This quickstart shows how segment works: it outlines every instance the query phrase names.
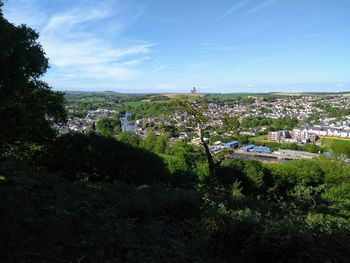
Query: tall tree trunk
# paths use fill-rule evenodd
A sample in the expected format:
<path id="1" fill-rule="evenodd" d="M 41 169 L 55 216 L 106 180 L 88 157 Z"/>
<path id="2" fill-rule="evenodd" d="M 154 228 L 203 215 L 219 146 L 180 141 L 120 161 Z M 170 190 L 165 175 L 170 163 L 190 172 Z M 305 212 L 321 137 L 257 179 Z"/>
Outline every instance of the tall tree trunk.
<path id="1" fill-rule="evenodd" d="M 212 155 L 208 146 L 208 144 L 204 139 L 203 131 L 200 124 L 199 125 L 198 123 L 197 128 L 198 135 L 201 141 L 202 146 L 204 147 L 207 158 L 208 165 L 209 167 L 209 171 L 211 175 L 214 175 L 215 173 L 215 166 L 214 161 Z"/>

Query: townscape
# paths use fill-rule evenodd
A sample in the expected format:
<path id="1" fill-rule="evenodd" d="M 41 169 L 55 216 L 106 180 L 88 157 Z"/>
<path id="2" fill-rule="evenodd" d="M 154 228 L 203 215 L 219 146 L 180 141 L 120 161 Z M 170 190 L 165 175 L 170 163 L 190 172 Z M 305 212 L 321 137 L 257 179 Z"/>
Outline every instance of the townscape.
<path id="1" fill-rule="evenodd" d="M 243 136 L 253 139 L 259 138 L 264 141 L 282 143 L 293 145 L 305 145 L 309 144 L 322 145 L 322 138 L 350 138 L 350 96 L 333 94 L 324 96 L 314 96 L 306 95 L 294 96 L 281 94 L 277 96 L 255 96 L 251 94 L 241 98 L 221 100 L 217 98 L 208 99 L 208 103 L 205 115 L 210 116 L 210 121 L 206 124 L 211 130 L 204 139 L 209 141 L 210 137 L 218 139 L 210 141 L 212 153 L 221 152 L 225 147 L 225 139 Z M 102 118 L 113 118 L 121 123 L 121 132 L 134 132 L 141 138 L 145 138 L 146 134 L 151 131 L 157 136 L 161 136 L 169 130 L 163 127 L 170 127 L 178 132 L 173 132 L 167 135 L 167 141 L 179 141 L 183 140 L 193 144 L 200 144 L 199 137 L 189 129 L 191 118 L 188 114 L 174 110 L 159 112 L 154 115 L 147 113 L 141 118 L 135 119 L 132 111 L 138 111 L 138 108 L 128 109 L 127 116 L 118 114 L 118 106 L 106 107 L 88 111 L 86 115 L 81 117 L 69 117 L 67 125 L 58 128 L 61 133 L 72 131 L 81 132 L 96 131 L 96 124 Z M 223 116 L 237 118 L 239 125 L 235 131 L 229 130 L 222 132 Z M 287 129 L 277 129 L 271 125 L 272 121 L 285 118 L 290 122 Z M 293 155 L 302 158 L 311 158 L 315 156 L 301 153 Z M 248 120 L 259 120 L 253 125 L 244 125 Z M 142 100 L 146 104 L 159 103 Z M 170 102 L 165 103 L 170 109 Z M 244 145 L 249 145 L 248 140 Z M 267 152 L 272 149 L 267 147 Z M 261 150 L 253 152 L 264 152 Z M 274 155 L 280 153 L 275 151 Z M 203 96 L 198 94 L 198 98 Z M 239 148 L 235 146 L 230 148 Z"/>

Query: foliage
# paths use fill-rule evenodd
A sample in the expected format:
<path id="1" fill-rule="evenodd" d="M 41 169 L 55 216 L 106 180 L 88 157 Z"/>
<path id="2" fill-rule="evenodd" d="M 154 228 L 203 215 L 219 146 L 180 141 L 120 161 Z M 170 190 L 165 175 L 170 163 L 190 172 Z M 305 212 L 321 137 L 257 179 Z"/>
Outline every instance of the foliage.
<path id="1" fill-rule="evenodd" d="M 178 142 L 173 145 L 167 147 L 166 152 L 163 156 L 164 160 L 171 175 L 171 179 L 172 185 L 180 186 L 185 188 L 189 188 L 194 187 L 198 183 L 204 180 L 204 178 L 209 174 L 208 166 L 206 162 L 205 157 L 202 151 L 195 147 L 185 142 Z"/>
<path id="2" fill-rule="evenodd" d="M 108 137 L 118 134 L 121 130 L 121 124 L 120 124 L 118 116 L 113 117 L 115 118 L 110 118 L 104 117 L 100 118 L 97 122 L 96 129 L 99 133 L 105 136 L 110 136 Z"/>
<path id="3" fill-rule="evenodd" d="M 163 136 L 157 136 L 153 133 L 151 133 L 147 135 L 145 139 L 141 141 L 140 146 L 149 151 L 152 151 L 159 154 L 163 154 L 165 152 L 167 143 L 167 139 Z"/>
<path id="4" fill-rule="evenodd" d="M 339 119 L 343 119 L 345 115 L 346 116 L 350 114 L 350 109 L 347 107 L 334 107 L 328 104 L 322 104 L 318 106 L 322 109 L 323 109 L 327 117 L 331 117 Z"/>
<path id="5" fill-rule="evenodd" d="M 338 140 L 337 141 L 333 141 L 333 142 L 331 145 L 331 149 L 334 154 L 338 157 L 342 159 L 345 158 L 350 158 L 350 143 Z"/>
<path id="6" fill-rule="evenodd" d="M 0 219 L 1 227 L 0 245 L 0 256 L 3 262 L 76 262 L 80 261 L 97 262 L 174 262 L 185 261 L 190 258 L 190 243 L 186 238 L 185 233 L 190 230 L 189 222 L 196 218 L 200 208 L 201 200 L 199 194 L 193 191 L 175 190 L 169 190 L 160 186 L 136 187 L 121 185 L 102 185 L 94 187 L 89 187 L 72 184 L 56 176 L 48 175 L 41 175 L 31 176 L 23 174 L 7 177 L 5 181 L 0 181 L 0 190 L 2 215 Z"/>
<path id="7" fill-rule="evenodd" d="M 253 117 L 247 117 L 242 120 L 241 126 L 244 128 L 254 128 L 264 126 L 270 126 L 270 130 L 290 130 L 294 128 L 294 127 L 298 125 L 298 120 L 295 118 L 290 117 L 286 117 L 275 119 L 264 117 L 255 117 L 251 116 Z"/>
<path id="8" fill-rule="evenodd" d="M 164 102 L 160 101 L 161 102 L 153 102 L 142 104 L 132 109 L 134 119 L 140 119 L 146 117 L 151 117 L 168 116 L 171 112 L 171 110 L 168 102 Z"/>
<path id="9" fill-rule="evenodd" d="M 186 114 L 190 117 L 190 121 L 189 125 L 191 130 L 196 133 L 196 134 L 200 140 L 200 143 L 204 148 L 207 159 L 208 166 L 210 174 L 215 174 L 215 164 L 211 153 L 209 149 L 208 142 L 204 138 L 210 127 L 209 122 L 210 122 L 210 118 L 206 113 L 208 109 L 208 102 L 205 98 L 200 98 L 194 101 L 179 100 L 175 101 L 175 103 L 179 111 Z M 208 133 L 207 136 L 211 136 Z"/>
<path id="10" fill-rule="evenodd" d="M 237 134 L 239 131 L 240 126 L 240 122 L 238 118 L 236 117 L 224 116 L 223 119 L 223 124 L 224 130 L 232 132 L 235 134 Z"/>
<path id="11" fill-rule="evenodd" d="M 66 100 L 66 107 L 68 111 L 70 116 L 81 116 L 79 117 L 85 116 L 88 110 L 96 110 L 100 108 L 108 109 L 113 110 L 120 108 L 121 103 L 132 101 L 138 101 L 145 97 L 144 95 L 130 94 L 126 94 L 114 92 L 110 92 L 106 91 L 107 92 L 66 92 L 64 96 Z"/>
<path id="12" fill-rule="evenodd" d="M 128 144 L 116 141 L 115 139 L 97 135 L 93 133 L 87 135 L 75 133 L 70 133 L 58 137 L 43 154 L 41 164 L 46 170 L 60 175 L 74 182 L 78 181 L 103 182 L 122 182 L 131 183 L 139 185 L 166 182 L 167 178 L 167 174 L 162 160 L 154 154 L 140 148 L 136 148 Z"/>
<path id="13" fill-rule="evenodd" d="M 118 140 L 122 142 L 127 143 L 133 146 L 139 146 L 141 140 L 140 136 L 133 132 L 126 131 L 124 132 L 120 132 L 118 135 Z"/>
<path id="14" fill-rule="evenodd" d="M 11 144 L 17 141 L 27 141 L 41 143 L 47 141 L 56 134 L 51 125 L 65 122 L 66 115 L 63 104 L 64 100 L 61 93 L 51 91 L 51 88 L 45 82 L 40 79 L 46 71 L 48 67 L 48 62 L 41 45 L 37 42 L 38 34 L 32 29 L 24 25 L 16 26 L 8 22 L 3 16 L 2 12 L 0 12 L 0 106 L 0 117 L 1 121 L 0 132 L 0 145 Z"/>

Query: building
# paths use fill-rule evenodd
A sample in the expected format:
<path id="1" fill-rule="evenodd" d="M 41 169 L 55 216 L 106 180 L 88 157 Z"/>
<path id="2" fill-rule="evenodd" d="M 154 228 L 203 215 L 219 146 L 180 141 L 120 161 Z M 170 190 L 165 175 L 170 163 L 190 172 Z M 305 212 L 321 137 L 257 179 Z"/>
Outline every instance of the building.
<path id="1" fill-rule="evenodd" d="M 252 150 L 252 151 L 257 152 L 271 153 L 272 151 L 272 149 L 268 147 L 260 146 L 255 146 Z"/>
<path id="2" fill-rule="evenodd" d="M 246 145 L 248 146 L 244 146 L 240 148 L 242 150 L 248 152 L 252 150 L 255 146 L 256 145 Z"/>
<path id="3" fill-rule="evenodd" d="M 238 141 L 232 141 L 224 144 L 224 148 L 238 148 L 239 146 L 239 145 Z"/>
<path id="4" fill-rule="evenodd" d="M 270 131 L 268 134 L 268 140 L 277 142 L 284 141 L 291 138 L 289 131 L 281 130 L 279 131 Z"/>
<path id="5" fill-rule="evenodd" d="M 273 150 L 271 148 L 262 146 L 250 145 L 246 145 L 248 146 L 241 147 L 241 150 L 248 152 L 254 152 L 271 153 Z"/>
<path id="6" fill-rule="evenodd" d="M 292 133 L 292 137 L 297 140 L 300 140 L 301 138 L 301 133 L 302 129 L 301 127 L 297 127 L 293 129 Z"/>
<path id="7" fill-rule="evenodd" d="M 272 131 L 268 132 L 268 140 L 271 141 L 280 142 L 281 138 L 281 133 L 278 131 Z"/>
<path id="8" fill-rule="evenodd" d="M 308 141 L 314 142 L 316 141 L 318 137 L 327 136 L 337 137 L 350 138 L 350 130 L 346 128 L 338 127 L 338 128 L 322 125 L 319 125 L 315 126 L 305 126 L 301 128 L 299 127 L 294 128 L 292 134 L 292 138 L 296 139 L 296 140 L 305 142 Z"/>

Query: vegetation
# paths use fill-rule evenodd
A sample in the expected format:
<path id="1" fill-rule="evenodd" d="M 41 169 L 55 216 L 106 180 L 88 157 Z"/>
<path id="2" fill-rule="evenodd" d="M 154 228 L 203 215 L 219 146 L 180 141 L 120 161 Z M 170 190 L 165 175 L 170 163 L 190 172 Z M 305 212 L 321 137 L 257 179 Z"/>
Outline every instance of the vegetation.
<path id="1" fill-rule="evenodd" d="M 298 125 L 298 121 L 296 118 L 286 117 L 275 119 L 263 117 L 245 117 L 240 125 L 244 128 L 254 128 L 264 126 L 269 126 L 270 131 L 271 130 L 290 130 L 294 128 L 294 127 Z"/>
<path id="2" fill-rule="evenodd" d="M 121 133 L 121 125 L 119 119 L 119 115 L 118 115 L 111 118 L 103 117 L 97 120 L 96 130 L 101 134 L 105 136 L 112 136 L 118 134 L 120 131 Z"/>
<path id="3" fill-rule="evenodd" d="M 141 142 L 141 138 L 135 133 L 131 132 L 121 132 L 120 134 L 119 132 L 118 139 L 120 141 L 129 144 L 133 146 L 139 146 L 140 142 Z"/>
<path id="4" fill-rule="evenodd" d="M 134 114 L 133 117 L 135 119 L 139 119 L 145 117 L 152 117 L 167 116 L 171 113 L 171 109 L 168 102 L 158 101 L 157 102 L 153 101 L 152 103 L 142 104 L 135 107 L 131 109 Z"/>
<path id="5" fill-rule="evenodd" d="M 138 102 L 145 98 L 146 95 L 131 94 L 127 94 L 105 91 L 107 92 L 66 92 L 65 96 L 67 107 L 67 109 L 71 115 L 81 116 L 85 116 L 86 112 L 89 110 L 96 110 L 100 108 L 114 109 L 119 108 L 122 103 L 126 103 L 136 101 Z"/>
<path id="6" fill-rule="evenodd" d="M 63 97 L 60 93 L 51 91 L 50 86 L 39 78 L 46 72 L 48 65 L 48 61 L 43 52 L 42 47 L 37 41 L 38 35 L 34 30 L 24 25 L 16 26 L 10 23 L 0 13 L 0 34 L 1 38 L 0 45 L 0 117 L 1 121 L 0 130 L 0 146 L 17 142 L 41 142 L 49 140 L 53 138 L 55 134 L 53 124 L 63 123 L 66 117 L 66 113 L 63 106 Z"/>
<path id="7" fill-rule="evenodd" d="M 209 117 L 205 115 L 205 112 L 208 108 L 208 102 L 204 99 L 200 99 L 196 101 L 186 101 L 180 100 L 176 101 L 176 105 L 177 104 L 180 111 L 182 111 L 192 117 L 191 122 L 192 120 L 191 126 L 192 130 L 196 133 L 200 140 L 200 143 L 203 147 L 205 151 L 207 159 L 209 170 L 211 174 L 215 174 L 215 164 L 211 153 L 209 149 L 208 141 L 204 139 L 205 132 L 207 132 L 209 126 L 208 123 L 210 119 Z"/>
<path id="8" fill-rule="evenodd" d="M 350 109 L 347 107 L 342 108 L 340 107 L 332 107 L 331 105 L 327 104 L 326 104 L 319 105 L 319 107 L 324 110 L 327 117 L 331 117 L 336 118 L 340 120 L 344 118 L 343 117 L 350 114 Z"/>
<path id="9" fill-rule="evenodd" d="M 0 26 L 1 64 L 18 51 L 17 47 L 29 41 L 30 46 L 21 50 L 18 60 L 12 59 L 0 76 L 1 102 L 1 114 L 7 113 L 5 126 L 13 133 L 1 130 L 0 166 L 0 258 L 3 262 L 204 262 L 347 262 L 350 257 L 350 211 L 350 166 L 338 159 L 325 159 L 293 161 L 282 164 L 263 164 L 257 161 L 225 160 L 212 173 L 206 147 L 195 147 L 184 142 L 166 143 L 165 137 L 158 137 L 151 133 L 143 141 L 129 133 L 119 133 L 119 140 L 94 133 L 84 134 L 72 133 L 56 136 L 49 125 L 65 119 L 62 96 L 47 89 L 42 94 L 40 77 L 44 71 L 31 71 L 37 66 L 36 59 L 45 57 L 31 30 L 24 26 L 16 27 L 5 20 L 0 12 Z M 203 135 L 205 118 L 201 114 L 200 107 L 196 111 L 187 104 L 179 104 L 196 119 L 200 135 Z M 21 110 L 8 111 L 12 105 L 6 102 L 17 102 Z M 35 57 L 25 56 L 32 52 L 31 46 L 40 51 Z M 14 117 L 19 119 L 24 130 L 17 129 Z M 9 37 L 19 31 L 21 38 Z M 29 60 L 21 65 L 21 57 Z M 25 100 L 21 100 L 17 94 L 23 94 Z M 47 63 L 39 67 L 46 69 Z"/>

